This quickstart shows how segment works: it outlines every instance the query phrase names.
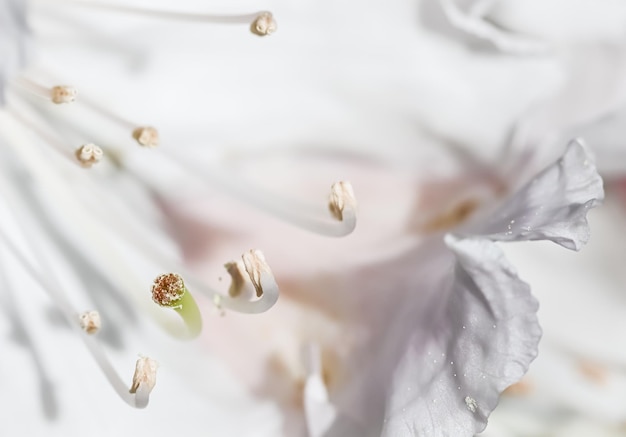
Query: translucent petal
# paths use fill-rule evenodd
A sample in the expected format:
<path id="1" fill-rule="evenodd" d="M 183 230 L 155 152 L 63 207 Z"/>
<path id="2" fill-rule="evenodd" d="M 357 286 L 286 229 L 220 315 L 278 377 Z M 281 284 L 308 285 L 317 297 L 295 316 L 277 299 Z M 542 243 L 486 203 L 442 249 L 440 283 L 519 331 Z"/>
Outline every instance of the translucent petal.
<path id="1" fill-rule="evenodd" d="M 480 216 L 472 224 L 461 232 L 465 235 L 479 235 L 492 240 L 504 241 L 549 240 L 569 249 L 578 250 L 588 241 L 590 233 L 586 217 L 587 211 L 598 204 L 604 197 L 603 187 L 592 157 L 580 140 L 570 142 L 564 155 L 555 163 L 547 168 L 516 193 L 490 212 Z"/>
<path id="2" fill-rule="evenodd" d="M 382 435 L 387 437 L 412 436 L 471 436 L 485 427 L 488 415 L 496 406 L 500 393 L 524 374 L 537 352 L 537 346 L 541 333 L 536 317 L 537 303 L 530 293 L 528 285 L 521 281 L 498 247 L 488 240 L 470 239 L 461 240 L 448 236 L 445 241 L 456 256 L 455 273 L 453 278 L 440 293 L 447 298 L 432 316 L 436 322 L 428 324 L 422 332 L 414 332 L 395 370 L 385 415 L 385 422 Z"/>

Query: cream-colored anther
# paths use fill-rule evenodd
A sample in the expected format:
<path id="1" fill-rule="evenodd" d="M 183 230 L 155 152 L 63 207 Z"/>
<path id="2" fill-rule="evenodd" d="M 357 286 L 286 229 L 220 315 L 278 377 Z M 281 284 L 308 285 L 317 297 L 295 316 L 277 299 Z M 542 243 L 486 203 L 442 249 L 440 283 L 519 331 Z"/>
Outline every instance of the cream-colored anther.
<path id="1" fill-rule="evenodd" d="M 79 317 L 79 322 L 82 329 L 88 334 L 95 334 L 100 329 L 101 325 L 101 321 L 99 313 L 96 311 L 88 311 L 83 313 Z"/>
<path id="2" fill-rule="evenodd" d="M 51 94 L 51 99 L 53 103 L 58 104 L 62 104 L 74 102 L 76 99 L 77 92 L 76 89 L 70 86 L 55 86 L 50 90 Z"/>
<path id="3" fill-rule="evenodd" d="M 245 270 L 245 266 L 242 261 L 238 260 L 239 261 L 232 261 L 225 264 L 224 266 L 228 273 L 231 277 L 231 284 L 228 292 L 230 297 L 238 297 L 243 293 L 246 282 L 246 276 L 244 276 Z"/>
<path id="4" fill-rule="evenodd" d="M 266 262 L 262 252 L 258 250 L 251 250 L 245 253 L 244 253 L 242 257 L 245 268 L 256 291 L 257 298 L 263 296 L 263 288 L 261 283 L 262 275 L 265 274 L 272 276 L 271 270 Z"/>
<path id="5" fill-rule="evenodd" d="M 270 12 L 263 12 L 255 19 L 251 25 L 251 32 L 259 36 L 267 36 L 273 34 L 277 29 L 277 24 Z"/>
<path id="6" fill-rule="evenodd" d="M 331 194 L 330 194 L 328 207 L 333 217 L 340 221 L 343 221 L 343 213 L 346 208 L 356 209 L 356 199 L 351 184 L 346 181 L 341 181 L 333 184 L 331 188 Z"/>
<path id="7" fill-rule="evenodd" d="M 91 143 L 83 145 L 77 149 L 75 153 L 76 157 L 81 165 L 86 168 L 90 168 L 101 160 L 103 156 L 103 152 L 101 148 L 94 144 Z"/>
<path id="8" fill-rule="evenodd" d="M 131 136 L 142 146 L 150 148 L 155 147 L 159 145 L 159 135 L 157 129 L 153 127 L 146 126 L 142 127 L 135 128 Z"/>
<path id="9" fill-rule="evenodd" d="M 154 387 L 156 383 L 156 375 L 158 367 L 158 363 L 154 360 L 148 357 L 141 356 L 137 361 L 133 378 L 132 384 L 129 391 L 131 393 L 136 393 L 140 386 L 149 393 Z"/>

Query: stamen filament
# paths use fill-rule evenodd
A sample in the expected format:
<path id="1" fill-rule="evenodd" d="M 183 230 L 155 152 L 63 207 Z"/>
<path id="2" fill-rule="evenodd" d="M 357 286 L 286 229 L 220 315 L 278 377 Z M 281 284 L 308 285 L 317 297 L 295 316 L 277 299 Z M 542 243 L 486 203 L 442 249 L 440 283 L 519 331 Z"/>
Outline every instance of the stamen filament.
<path id="1" fill-rule="evenodd" d="M 76 0 L 55 0 L 59 3 L 64 3 L 73 6 L 85 7 L 108 11 L 154 18 L 192 22 L 202 22 L 218 24 L 244 24 L 251 25 L 257 22 L 261 18 L 271 16 L 268 11 L 261 11 L 253 13 L 243 14 L 207 14 L 187 12 L 169 11 L 108 3 Z M 259 31 L 258 35 L 266 35 L 273 32 L 276 28 L 275 22 L 273 25 L 268 24 L 261 27 L 268 30 L 264 33 L 257 25 L 256 29 Z"/>

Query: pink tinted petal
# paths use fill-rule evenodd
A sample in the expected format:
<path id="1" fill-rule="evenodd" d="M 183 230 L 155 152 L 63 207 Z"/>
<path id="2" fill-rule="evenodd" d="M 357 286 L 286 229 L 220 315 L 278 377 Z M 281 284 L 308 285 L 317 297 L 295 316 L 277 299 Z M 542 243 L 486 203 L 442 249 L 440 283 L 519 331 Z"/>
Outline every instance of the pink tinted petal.
<path id="1" fill-rule="evenodd" d="M 440 294 L 447 296 L 440 309 L 433 308 L 432 318 L 434 322 L 423 326 L 422 330 L 413 333 L 396 365 L 389 392 L 382 435 L 386 437 L 413 436 L 417 435 L 431 437 L 440 436 L 469 437 L 485 428 L 488 416 L 495 407 L 501 392 L 524 374 L 537 352 L 537 346 L 541 333 L 536 317 L 537 303 L 530 294 L 528 285 L 521 281 L 498 247 L 490 241 L 474 239 L 458 240 L 449 235 L 445 241 L 456 256 L 454 275 Z"/>
<path id="2" fill-rule="evenodd" d="M 580 140 L 570 142 L 564 155 L 555 163 L 547 168 L 520 190 L 487 215 L 482 215 L 461 233 L 468 235 L 479 235 L 492 240 L 504 241 L 549 240 L 569 249 L 578 250 L 588 241 L 590 233 L 586 217 L 587 211 L 591 208 L 597 206 L 604 197 L 603 186 L 592 157 Z"/>

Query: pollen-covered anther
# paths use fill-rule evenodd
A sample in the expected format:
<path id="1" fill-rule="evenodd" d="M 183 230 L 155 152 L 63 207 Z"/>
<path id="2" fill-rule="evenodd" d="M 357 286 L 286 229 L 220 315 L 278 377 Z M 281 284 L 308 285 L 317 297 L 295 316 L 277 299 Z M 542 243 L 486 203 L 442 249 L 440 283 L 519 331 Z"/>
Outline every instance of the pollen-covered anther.
<path id="1" fill-rule="evenodd" d="M 88 334 L 95 334 L 100 329 L 101 325 L 101 321 L 100 317 L 99 312 L 95 311 L 89 311 L 82 313 L 79 317 L 79 322 L 82 329 Z"/>
<path id="2" fill-rule="evenodd" d="M 158 363 L 154 360 L 148 357 L 141 357 L 136 361 L 135 371 L 133 377 L 132 384 L 129 391 L 131 393 L 136 393 L 140 387 L 149 394 L 156 384 L 156 375 L 158 367 Z"/>
<path id="3" fill-rule="evenodd" d="M 52 87 L 50 91 L 51 95 L 51 101 L 56 104 L 64 104 L 74 102 L 76 99 L 77 92 L 74 87 L 62 85 L 63 86 L 56 86 Z"/>
<path id="4" fill-rule="evenodd" d="M 98 163 L 102 158 L 104 154 L 101 148 L 95 144 L 89 143 L 82 146 L 76 150 L 75 155 L 80 164 L 85 168 L 89 168 Z"/>
<path id="5" fill-rule="evenodd" d="M 243 254 L 242 258 L 245 268 L 255 289 L 257 297 L 261 297 L 263 294 L 263 287 L 261 281 L 264 274 L 271 276 L 273 275 L 261 251 L 257 250 L 251 250 Z"/>
<path id="6" fill-rule="evenodd" d="M 251 32 L 259 36 L 267 36 L 273 34 L 277 29 L 277 24 L 270 12 L 262 12 L 256 18 L 251 25 Z"/>
<path id="7" fill-rule="evenodd" d="M 341 181 L 333 184 L 331 188 L 331 192 L 328 206 L 330 211 L 334 218 L 340 221 L 343 221 L 344 215 L 344 210 L 348 208 L 355 210 L 356 208 L 356 200 L 352 186 L 348 181 Z"/>
<path id="8" fill-rule="evenodd" d="M 132 135 L 133 139 L 135 139 L 139 145 L 150 148 L 155 147 L 159 145 L 159 135 L 157 129 L 153 127 L 147 126 L 139 127 L 133 130 Z"/>
<path id="9" fill-rule="evenodd" d="M 154 302 L 163 307 L 176 307 L 180 305 L 180 302 L 186 292 L 186 288 L 183 280 L 180 275 L 173 273 L 169 273 L 158 276 L 154 281 L 152 288 L 152 298 Z"/>

